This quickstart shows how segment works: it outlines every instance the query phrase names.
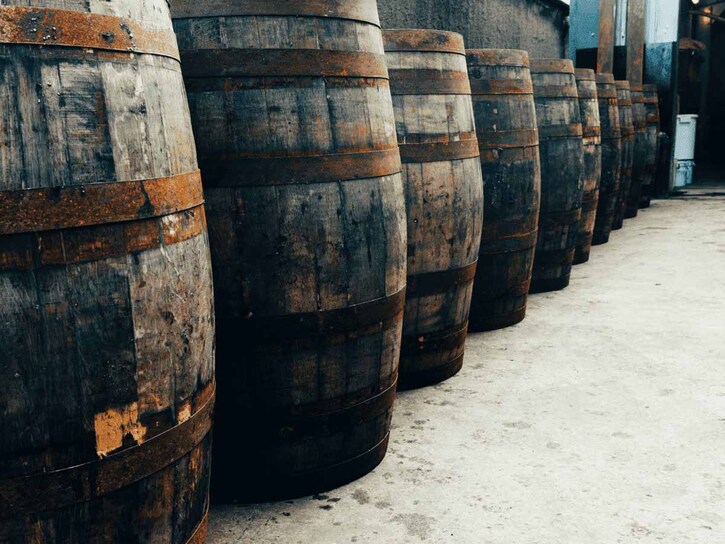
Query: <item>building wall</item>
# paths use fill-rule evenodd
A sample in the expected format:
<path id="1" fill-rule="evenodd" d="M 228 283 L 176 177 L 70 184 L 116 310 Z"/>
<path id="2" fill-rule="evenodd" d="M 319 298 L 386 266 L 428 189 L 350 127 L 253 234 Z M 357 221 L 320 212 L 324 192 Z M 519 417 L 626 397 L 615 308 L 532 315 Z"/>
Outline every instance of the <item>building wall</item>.
<path id="1" fill-rule="evenodd" d="M 527 50 L 533 58 L 565 57 L 568 25 L 566 6 L 554 0 L 377 0 L 383 28 L 432 28 L 455 31 L 463 34 L 468 48 L 507 48 Z"/>

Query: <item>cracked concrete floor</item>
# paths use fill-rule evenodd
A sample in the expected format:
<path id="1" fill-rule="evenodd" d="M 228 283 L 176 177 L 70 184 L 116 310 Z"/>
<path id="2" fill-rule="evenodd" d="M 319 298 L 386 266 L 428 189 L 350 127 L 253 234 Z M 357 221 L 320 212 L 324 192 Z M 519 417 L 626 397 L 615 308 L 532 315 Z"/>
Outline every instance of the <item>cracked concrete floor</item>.
<path id="1" fill-rule="evenodd" d="M 399 395 L 389 455 L 372 474 L 347 486 L 316 497 L 268 505 L 214 507 L 210 522 L 209 544 L 266 543 L 341 544 L 345 543 L 598 544 L 628 543 L 719 544 L 725 540 L 725 185 L 720 189 L 691 189 L 686 197 L 656 202 L 613 236 L 610 244 L 594 249 L 591 263 L 577 267 L 569 290 L 531 297 L 528 319 L 514 328 L 469 337 L 465 368 L 457 377 L 439 386 Z"/>

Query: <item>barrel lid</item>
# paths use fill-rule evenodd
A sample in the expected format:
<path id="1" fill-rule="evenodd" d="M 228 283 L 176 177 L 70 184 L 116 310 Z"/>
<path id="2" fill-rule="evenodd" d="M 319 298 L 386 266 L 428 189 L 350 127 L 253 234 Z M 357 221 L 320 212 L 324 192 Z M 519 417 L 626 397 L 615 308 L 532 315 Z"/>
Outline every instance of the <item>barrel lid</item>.
<path id="1" fill-rule="evenodd" d="M 572 61 L 568 59 L 531 59 L 531 73 L 556 73 L 575 74 L 574 66 Z"/>
<path id="2" fill-rule="evenodd" d="M 465 51 L 464 39 L 462 35 L 454 32 L 431 29 L 392 29 L 383 31 L 384 46 L 386 52 L 431 52 L 454 53 L 464 55 Z"/>
<path id="3" fill-rule="evenodd" d="M 501 66 L 524 67 L 529 67 L 529 56 L 527 51 L 511 49 L 467 49 L 466 52 L 469 66 Z"/>
<path id="4" fill-rule="evenodd" d="M 617 80 L 616 79 L 615 84 L 618 90 L 630 90 L 630 85 L 629 81 L 623 80 Z"/>
<path id="5" fill-rule="evenodd" d="M 596 77 L 596 82 L 599 84 L 607 84 L 614 85 L 615 81 L 613 74 L 609 73 L 597 73 L 595 77 Z"/>
<path id="6" fill-rule="evenodd" d="M 589 69 L 575 68 L 575 74 L 576 80 L 581 81 L 596 81 L 595 70 Z"/>

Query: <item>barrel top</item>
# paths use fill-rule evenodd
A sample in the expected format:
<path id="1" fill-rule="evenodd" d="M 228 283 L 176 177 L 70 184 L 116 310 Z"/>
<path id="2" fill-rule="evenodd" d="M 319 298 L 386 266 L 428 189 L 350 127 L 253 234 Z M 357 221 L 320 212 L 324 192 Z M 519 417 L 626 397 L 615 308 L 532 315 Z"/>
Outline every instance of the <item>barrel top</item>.
<path id="1" fill-rule="evenodd" d="M 529 67 L 529 56 L 527 51 L 510 49 L 467 49 L 466 52 L 469 66 L 501 66 L 524 67 Z"/>
<path id="2" fill-rule="evenodd" d="M 462 35 L 454 32 L 431 29 L 392 29 L 383 31 L 384 46 L 386 52 L 431 52 L 452 53 L 464 55 L 465 51 L 464 39 Z"/>
<path id="3" fill-rule="evenodd" d="M 606 85 L 615 85 L 615 80 L 613 74 L 609 73 L 598 73 L 595 75 L 597 84 Z"/>
<path id="4" fill-rule="evenodd" d="M 531 73 L 555 73 L 574 74 L 575 72 L 573 62 L 568 59 L 531 59 Z"/>
<path id="5" fill-rule="evenodd" d="M 314 17 L 349 20 L 380 26 L 376 0 L 277 0 L 273 1 L 265 0 L 173 0 L 170 4 L 172 19 L 192 18 L 260 16 Z"/>
<path id="6" fill-rule="evenodd" d="M 575 76 L 578 81 L 596 81 L 596 76 L 594 70 L 590 69 L 586 69 L 577 68 L 575 71 Z"/>
<path id="7" fill-rule="evenodd" d="M 629 81 L 623 80 L 618 80 L 614 82 L 618 90 L 630 90 L 630 85 Z"/>

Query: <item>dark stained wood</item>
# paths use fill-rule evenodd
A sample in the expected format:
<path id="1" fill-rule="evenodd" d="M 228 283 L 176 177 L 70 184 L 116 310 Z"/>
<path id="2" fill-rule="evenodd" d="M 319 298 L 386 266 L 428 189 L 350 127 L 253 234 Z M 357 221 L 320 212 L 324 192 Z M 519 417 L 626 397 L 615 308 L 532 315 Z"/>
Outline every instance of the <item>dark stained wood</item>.
<path id="1" fill-rule="evenodd" d="M 582 215 L 576 247 L 574 264 L 585 264 L 589 259 L 592 243 L 598 205 L 602 164 L 601 133 L 601 126 L 595 72 L 588 69 L 577 69 L 575 73 L 579 98 L 579 102 L 583 132 L 583 178 L 584 191 L 582 205 Z"/>
<path id="2" fill-rule="evenodd" d="M 617 4 L 617 0 L 600 0 L 597 64 L 596 73 L 613 73 L 614 69 L 614 49 L 615 27 L 615 17 Z"/>
<path id="3" fill-rule="evenodd" d="M 644 171 L 645 175 L 642 181 L 642 189 L 640 201 L 640 208 L 646 208 L 650 206 L 651 199 L 654 194 L 655 185 L 655 181 L 657 177 L 658 163 L 657 159 L 658 155 L 660 124 L 659 102 L 657 86 L 652 84 L 645 84 L 643 87 L 643 95 L 645 104 L 646 122 L 646 139 L 644 165 Z"/>
<path id="4" fill-rule="evenodd" d="M 538 241 L 535 256 L 531 292 L 547 292 L 566 288 L 569 284 L 581 218 L 583 193 L 583 135 L 578 95 L 573 64 L 570 60 L 554 59 L 531 59 L 531 72 L 539 133 L 542 183 Z"/>
<path id="5" fill-rule="evenodd" d="M 469 50 L 467 54 L 477 132 L 481 148 L 481 162 L 484 184 L 484 228 L 478 269 L 474 286 L 469 330 L 480 331 L 498 329 L 516 324 L 525 318 L 537 235 L 541 184 L 536 114 L 529 65 L 529 57 L 525 51 L 509 50 Z"/>
<path id="6" fill-rule="evenodd" d="M 457 373 L 462 365 L 474 277 L 483 225 L 483 185 L 463 40 L 459 34 L 433 30 L 391 30 L 383 33 L 387 61 L 390 73 L 397 132 L 403 164 L 403 178 L 406 200 L 408 243 L 408 284 L 399 375 L 399 388 L 413 388 L 437 383 Z M 466 84 L 457 90 L 451 89 L 450 81 L 460 81 Z"/>
<path id="7" fill-rule="evenodd" d="M 386 452 L 397 379 L 406 283 L 406 237 L 405 204 L 393 109 L 376 6 L 374 0 L 344 0 L 329 12 L 326 2 L 284 2 L 276 4 L 245 0 L 213 2 L 198 17 L 188 2 L 181 2 L 175 21 L 205 188 L 214 271 L 218 337 L 219 398 L 214 440 L 213 501 L 251 501 L 302 495 L 342 485 L 366 473 L 381 461 Z M 220 64 L 206 62 L 216 56 Z"/>
<path id="8" fill-rule="evenodd" d="M 168 7 L 164 0 L 90 2 L 6 0 L 0 7 L 4 36 L 46 35 L 50 38 L 0 44 L 0 209 L 0 334 L 4 339 L 0 367 L 0 543 L 41 543 L 198 542 L 205 532 L 210 470 L 211 418 L 214 396 L 214 328 L 211 263 L 193 135 Z M 108 44 L 92 42 L 107 26 L 119 33 L 104 37 Z"/>
<path id="9" fill-rule="evenodd" d="M 622 139 L 616 87 L 614 78 L 612 74 L 597 74 L 596 77 L 602 139 L 602 168 L 600 182 L 600 191 L 593 240 L 593 245 L 607 244 L 611 233 L 621 181 L 622 147 Z"/>
<path id="10" fill-rule="evenodd" d="M 620 189 L 617 197 L 617 201 L 612 229 L 617 230 L 621 229 L 623 225 L 626 209 L 632 183 L 634 158 L 635 134 L 630 85 L 628 81 L 616 81 L 618 106 L 622 139 L 621 176 Z"/>
<path id="11" fill-rule="evenodd" d="M 647 181 L 646 161 L 648 157 L 647 136 L 646 108 L 641 85 L 630 85 L 632 108 L 632 114 L 635 137 L 633 159 L 632 180 L 625 210 L 625 218 L 633 218 L 638 215 L 639 203 L 642 197 L 642 184 Z"/>
<path id="12" fill-rule="evenodd" d="M 643 84 L 644 58 L 645 22 L 646 0 L 627 0 L 627 34 L 626 38 L 627 48 L 627 59 L 626 63 L 627 79 L 632 85 L 639 86 Z"/>

